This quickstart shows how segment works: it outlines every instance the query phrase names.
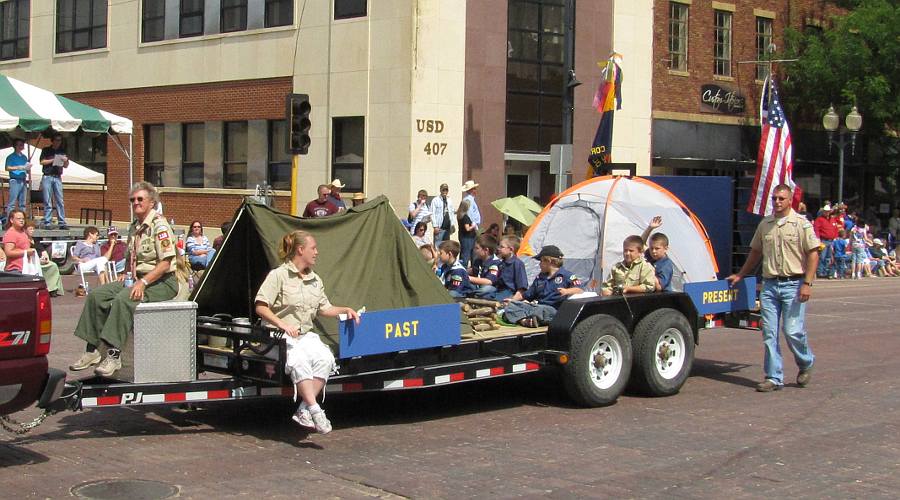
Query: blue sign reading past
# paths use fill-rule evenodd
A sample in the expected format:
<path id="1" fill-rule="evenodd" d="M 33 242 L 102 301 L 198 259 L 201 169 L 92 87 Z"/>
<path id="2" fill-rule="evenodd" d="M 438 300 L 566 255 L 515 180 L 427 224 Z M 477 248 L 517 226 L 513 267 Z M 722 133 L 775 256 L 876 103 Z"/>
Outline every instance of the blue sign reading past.
<path id="1" fill-rule="evenodd" d="M 360 324 L 356 325 L 351 321 L 340 322 L 340 359 L 366 355 L 460 344 L 460 308 L 458 304 L 439 305 L 367 312 L 362 315 Z"/>
<path id="2" fill-rule="evenodd" d="M 756 277 L 745 277 L 732 288 L 726 280 L 686 283 L 683 289 L 691 298 L 697 310 L 700 315 L 749 310 L 755 306 L 756 294 Z"/>

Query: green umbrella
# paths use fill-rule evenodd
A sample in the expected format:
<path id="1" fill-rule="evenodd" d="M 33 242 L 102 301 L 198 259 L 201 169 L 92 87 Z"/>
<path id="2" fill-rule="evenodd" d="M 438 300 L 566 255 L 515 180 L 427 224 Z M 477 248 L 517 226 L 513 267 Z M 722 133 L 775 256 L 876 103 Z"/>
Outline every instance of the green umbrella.
<path id="1" fill-rule="evenodd" d="M 524 208 L 536 214 L 540 213 L 543 209 L 543 207 L 531 199 L 523 195 L 518 195 L 512 199 Z"/>
<path id="2" fill-rule="evenodd" d="M 516 220 L 527 226 L 531 225 L 535 219 L 535 213 L 523 206 L 520 202 L 513 198 L 503 198 L 490 202 L 497 210 L 511 218 Z"/>

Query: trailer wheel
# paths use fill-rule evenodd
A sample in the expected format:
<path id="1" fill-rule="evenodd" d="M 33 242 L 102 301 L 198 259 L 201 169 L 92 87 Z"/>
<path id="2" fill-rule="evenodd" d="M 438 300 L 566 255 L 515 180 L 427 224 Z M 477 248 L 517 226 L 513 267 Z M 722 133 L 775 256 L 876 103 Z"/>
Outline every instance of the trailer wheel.
<path id="1" fill-rule="evenodd" d="M 631 372 L 631 387 L 652 396 L 666 396 L 678 393 L 689 375 L 692 365 L 694 353 L 694 340 L 693 333 L 685 316 L 675 309 L 664 308 L 650 313 L 637 324 L 633 339 L 635 365 Z"/>
<path id="2" fill-rule="evenodd" d="M 620 321 L 608 315 L 593 315 L 578 323 L 572 332 L 570 359 L 564 370 L 564 387 L 571 398 L 579 404 L 590 407 L 605 406 L 613 403 L 624 390 L 629 377 L 632 361 L 632 348 L 627 330 Z"/>

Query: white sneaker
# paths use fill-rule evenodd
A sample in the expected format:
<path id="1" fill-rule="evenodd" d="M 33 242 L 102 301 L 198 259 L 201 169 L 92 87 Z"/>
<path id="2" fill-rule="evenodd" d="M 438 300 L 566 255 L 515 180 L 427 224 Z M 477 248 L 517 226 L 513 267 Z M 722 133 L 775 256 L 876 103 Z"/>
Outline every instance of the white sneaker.
<path id="1" fill-rule="evenodd" d="M 327 418 L 323 409 L 319 411 L 314 413 L 310 412 L 310 415 L 315 427 L 316 431 L 321 434 L 326 434 L 332 431 L 332 426 L 330 422 Z"/>
<path id="2" fill-rule="evenodd" d="M 96 375 L 101 376 L 108 377 L 112 375 L 122 367 L 121 359 L 108 354 L 96 368 L 94 371 Z"/>
<path id="3" fill-rule="evenodd" d="M 69 366 L 69 369 L 73 371 L 78 371 L 86 369 L 94 365 L 98 364 L 101 360 L 101 356 L 100 352 L 95 350 L 96 351 L 84 352 L 82 355 L 77 361 Z"/>
<path id="4" fill-rule="evenodd" d="M 311 417 L 309 410 L 305 408 L 301 408 L 303 409 L 298 409 L 296 413 L 292 416 L 292 420 L 301 426 L 307 428 L 315 428 L 315 425 Z"/>

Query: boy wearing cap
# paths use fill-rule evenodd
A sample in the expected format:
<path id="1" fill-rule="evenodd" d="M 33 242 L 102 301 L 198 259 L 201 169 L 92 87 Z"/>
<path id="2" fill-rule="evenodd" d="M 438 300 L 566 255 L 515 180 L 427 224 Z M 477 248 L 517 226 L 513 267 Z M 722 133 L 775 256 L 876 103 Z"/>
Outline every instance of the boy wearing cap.
<path id="1" fill-rule="evenodd" d="M 510 298 L 505 300 L 507 304 L 503 316 L 506 321 L 531 328 L 549 324 L 555 316 L 559 306 L 568 296 L 583 292 L 580 279 L 569 271 L 563 268 L 563 255 L 557 246 L 549 245 L 544 247 L 534 258 L 540 261 L 540 273 L 525 292 L 518 291 Z"/>
<path id="2" fill-rule="evenodd" d="M 656 279 L 653 265 L 642 258 L 643 241 L 640 235 L 630 235 L 623 241 L 623 260 L 614 265 L 609 276 L 601 285 L 601 295 L 608 296 L 615 294 L 619 295 L 639 293 L 646 293 L 654 291 L 656 286 Z"/>
<path id="3" fill-rule="evenodd" d="M 118 239 L 119 232 L 116 226 L 110 226 L 107 231 L 107 236 L 108 240 L 101 247 L 101 254 L 110 262 L 115 262 L 116 273 L 124 272 L 125 267 L 125 261 L 126 245 Z"/>
<path id="4" fill-rule="evenodd" d="M 459 243 L 451 240 L 442 243 L 439 247 L 439 253 L 438 257 L 441 264 L 439 275 L 450 295 L 455 299 L 461 299 L 466 297 L 473 289 L 466 268 L 462 266 L 458 259 L 460 248 Z"/>
<path id="5" fill-rule="evenodd" d="M 488 234 L 481 234 L 476 240 L 474 248 L 474 253 L 476 257 L 472 263 L 472 270 L 473 274 L 470 278 L 471 283 L 478 288 L 471 294 L 475 297 L 492 299 L 497 290 L 496 284 L 499 279 L 500 275 L 501 260 L 495 256 L 498 243 L 494 237 Z"/>

